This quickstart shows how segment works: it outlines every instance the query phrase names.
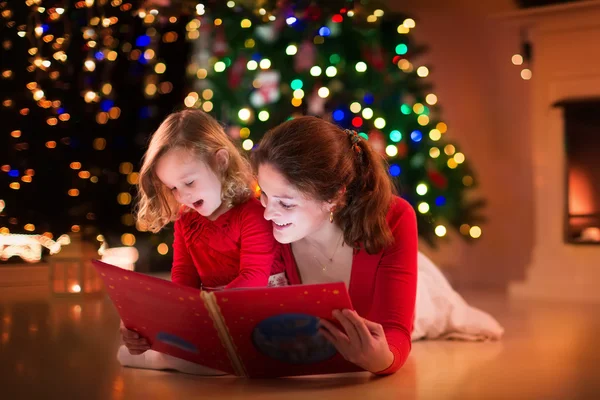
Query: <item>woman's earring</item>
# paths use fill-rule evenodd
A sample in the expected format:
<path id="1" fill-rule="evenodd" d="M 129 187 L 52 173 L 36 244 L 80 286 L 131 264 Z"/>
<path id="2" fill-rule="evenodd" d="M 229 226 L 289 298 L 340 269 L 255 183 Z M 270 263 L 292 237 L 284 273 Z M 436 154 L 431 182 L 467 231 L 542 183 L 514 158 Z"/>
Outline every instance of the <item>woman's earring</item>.
<path id="1" fill-rule="evenodd" d="M 330 211 L 330 214 L 329 219 L 330 223 L 333 223 L 334 216 L 333 211 Z"/>

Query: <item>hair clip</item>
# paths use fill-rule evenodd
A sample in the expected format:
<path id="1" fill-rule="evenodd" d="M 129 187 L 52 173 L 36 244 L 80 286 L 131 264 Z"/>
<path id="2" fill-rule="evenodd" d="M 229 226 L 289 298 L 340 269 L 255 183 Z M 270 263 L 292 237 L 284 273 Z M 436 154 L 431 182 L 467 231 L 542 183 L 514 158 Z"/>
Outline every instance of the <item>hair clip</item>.
<path id="1" fill-rule="evenodd" d="M 351 140 L 352 144 L 352 148 L 357 154 L 361 154 L 362 150 L 358 144 L 361 140 L 362 138 L 358 134 L 356 131 L 349 129 L 345 129 L 344 131 Z"/>

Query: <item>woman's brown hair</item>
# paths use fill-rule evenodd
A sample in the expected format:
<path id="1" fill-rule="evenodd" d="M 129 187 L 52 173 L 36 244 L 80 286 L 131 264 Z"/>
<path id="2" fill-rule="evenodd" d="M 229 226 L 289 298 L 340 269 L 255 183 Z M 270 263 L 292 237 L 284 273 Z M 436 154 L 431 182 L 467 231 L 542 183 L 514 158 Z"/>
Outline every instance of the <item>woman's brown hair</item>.
<path id="1" fill-rule="evenodd" d="M 395 188 L 387 172 L 383 158 L 374 151 L 366 140 L 357 135 L 354 131 L 345 130 L 331 123 L 315 117 L 304 116 L 287 121 L 272 129 L 264 136 L 252 157 L 255 170 L 262 164 L 268 164 L 275 168 L 293 185 L 306 195 L 320 201 L 333 202 L 335 206 L 333 213 L 335 223 L 339 225 L 343 231 L 345 244 L 362 247 L 370 254 L 376 253 L 393 243 L 394 239 L 386 220 L 386 216 L 395 192 Z"/>

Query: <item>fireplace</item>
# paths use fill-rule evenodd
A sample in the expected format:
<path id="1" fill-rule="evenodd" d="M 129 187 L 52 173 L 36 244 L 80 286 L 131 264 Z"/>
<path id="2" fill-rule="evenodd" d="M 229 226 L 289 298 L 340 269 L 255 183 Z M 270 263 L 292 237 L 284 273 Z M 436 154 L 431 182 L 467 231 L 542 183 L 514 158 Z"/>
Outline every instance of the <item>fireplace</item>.
<path id="1" fill-rule="evenodd" d="M 532 62 L 533 77 L 529 82 L 529 103 L 523 114 L 531 124 L 531 129 L 525 137 L 530 140 L 533 183 L 534 241 L 524 279 L 512 282 L 509 287 L 509 294 L 515 298 L 536 298 L 600 302 L 600 249 L 599 240 L 600 160 L 600 52 L 594 51 L 600 42 L 600 1 L 583 1 L 534 9 L 522 10 L 505 18 L 507 29 L 527 30 L 534 56 Z"/>
<path id="2" fill-rule="evenodd" d="M 561 101 L 556 105 L 563 109 L 565 140 L 566 193 L 565 222 L 565 242 L 572 244 L 587 244 L 600 245 L 600 98 Z"/>

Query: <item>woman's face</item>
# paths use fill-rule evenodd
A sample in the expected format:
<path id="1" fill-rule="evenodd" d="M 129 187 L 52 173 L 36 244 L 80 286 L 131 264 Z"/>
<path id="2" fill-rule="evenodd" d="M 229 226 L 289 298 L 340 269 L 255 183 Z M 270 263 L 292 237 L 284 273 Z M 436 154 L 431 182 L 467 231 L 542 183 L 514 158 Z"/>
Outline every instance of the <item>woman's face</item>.
<path id="1" fill-rule="evenodd" d="M 258 169 L 258 183 L 261 189 L 261 203 L 265 207 L 264 218 L 272 222 L 274 238 L 281 243 L 291 243 L 302 239 L 319 231 L 325 224 L 329 223 L 330 203 L 310 198 L 300 192 L 275 168 L 269 164 L 261 164 Z"/>

